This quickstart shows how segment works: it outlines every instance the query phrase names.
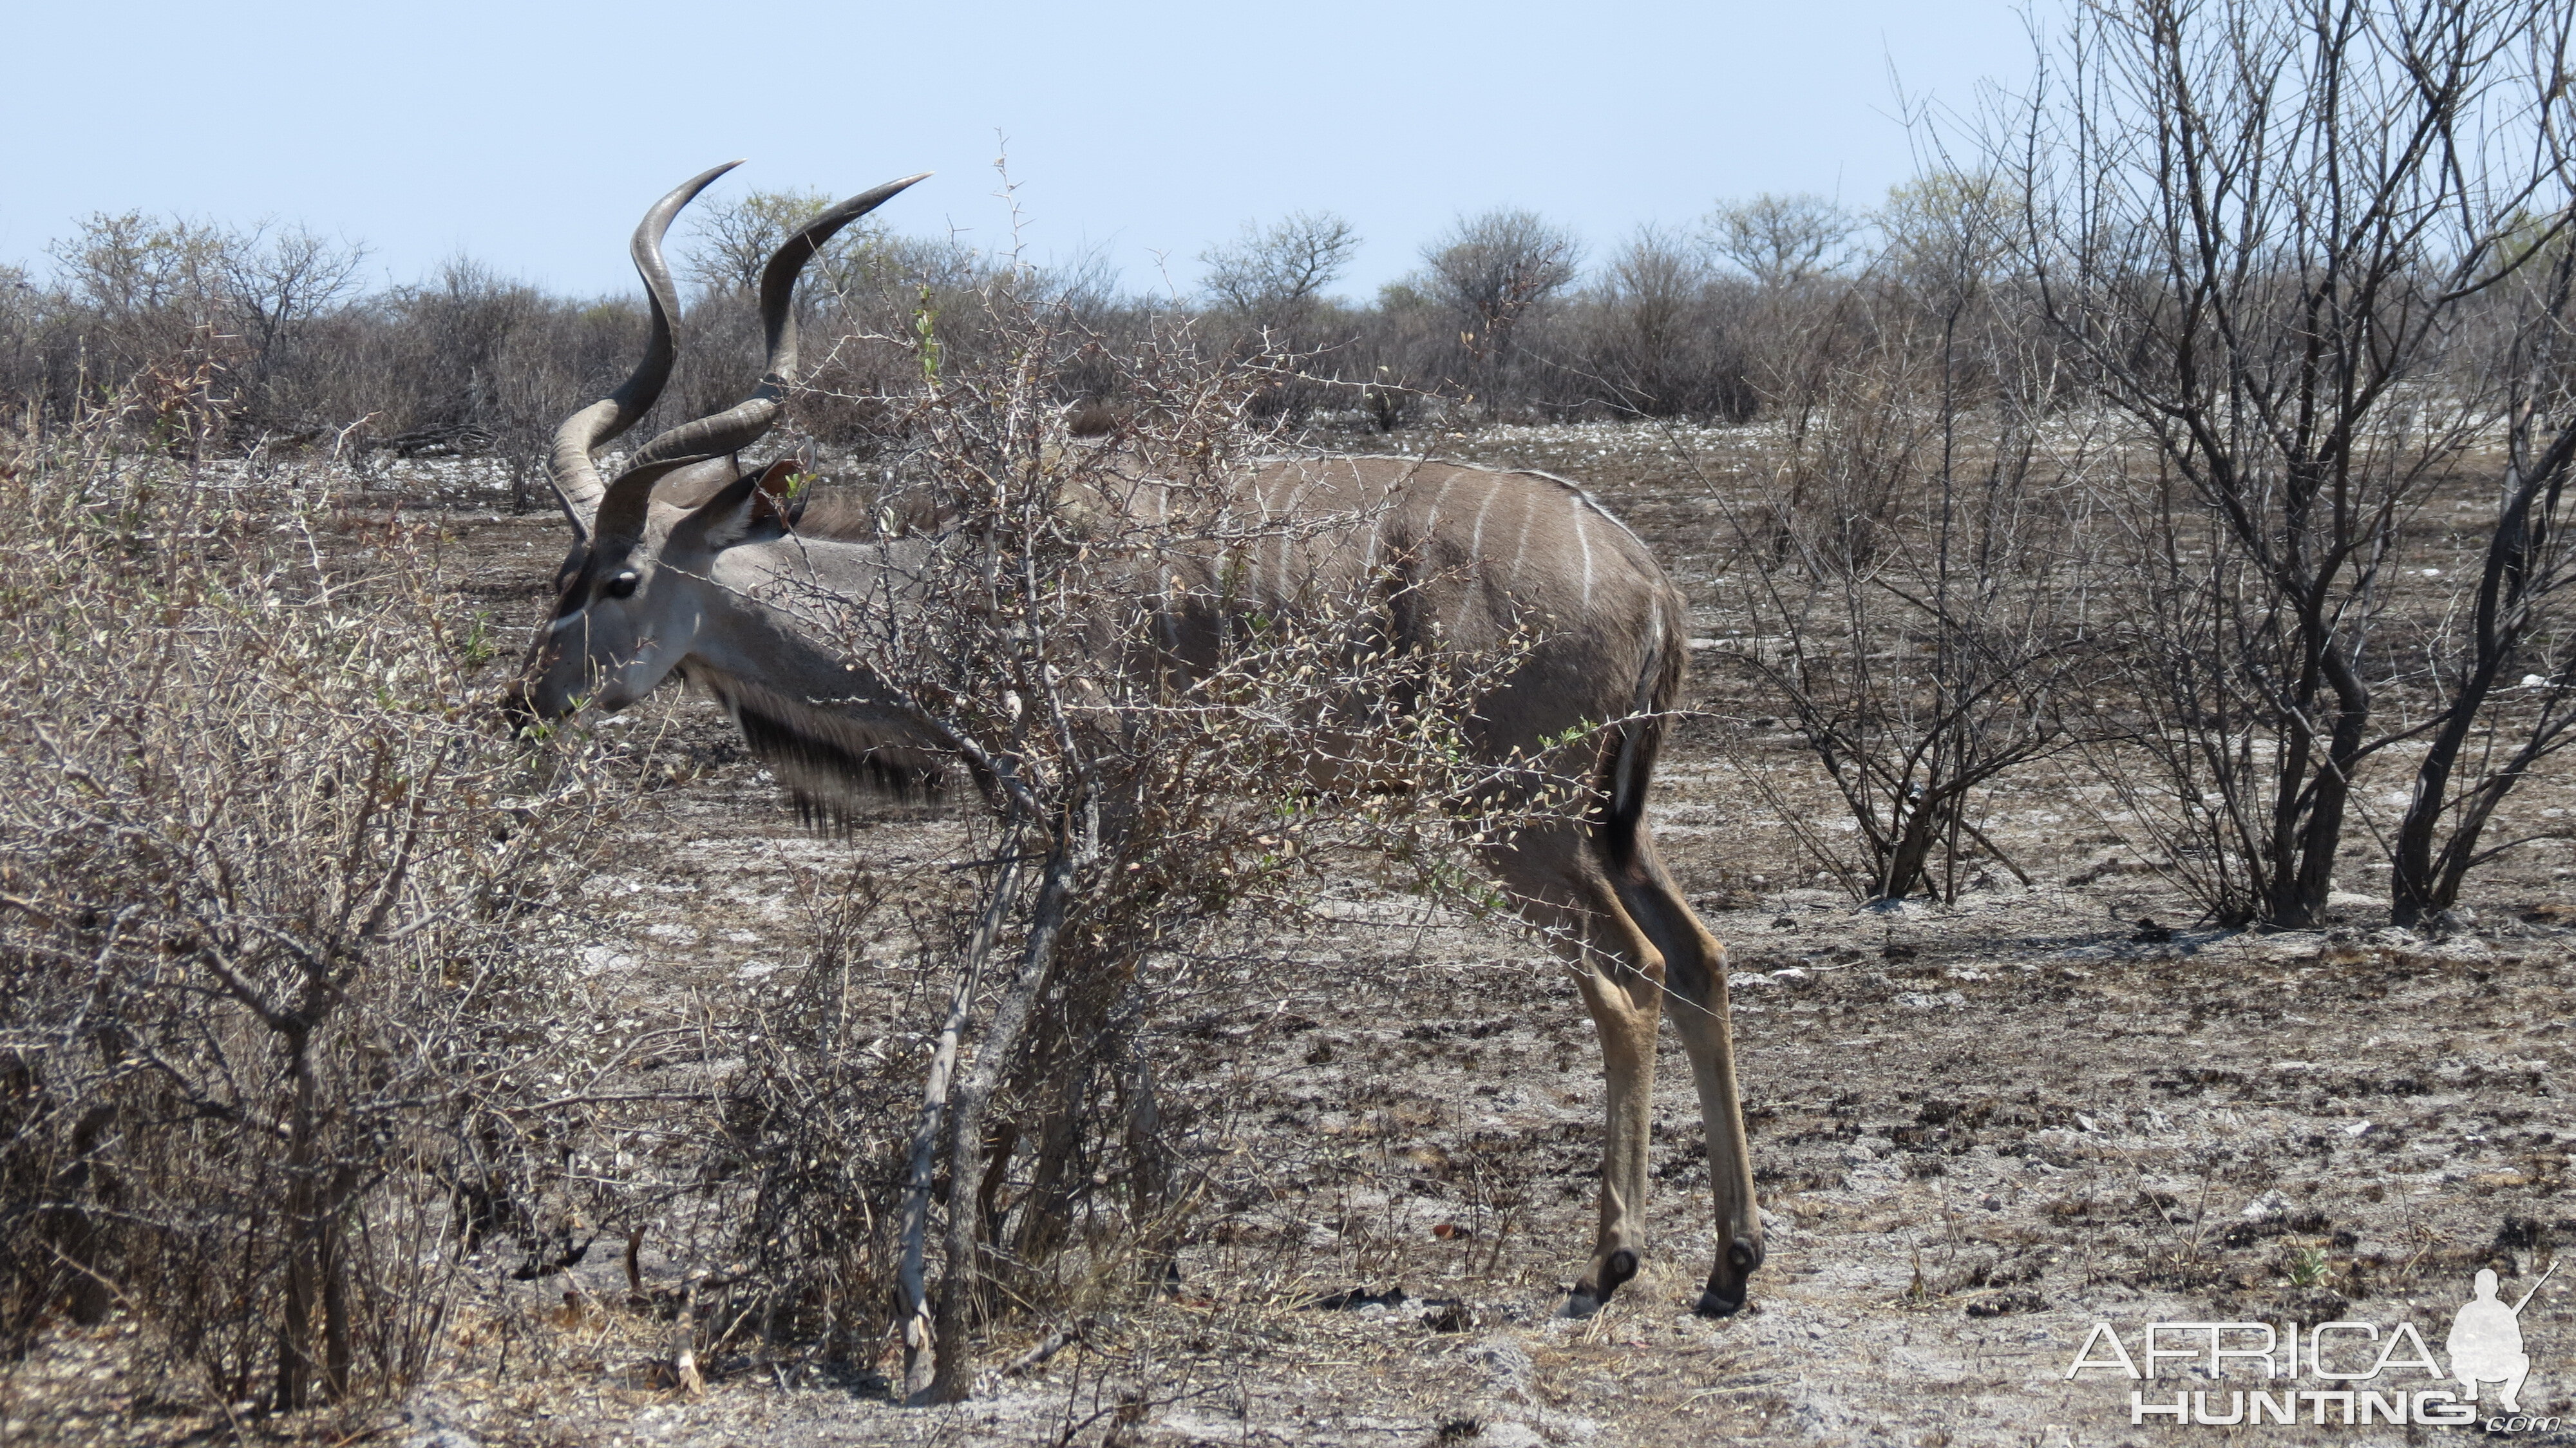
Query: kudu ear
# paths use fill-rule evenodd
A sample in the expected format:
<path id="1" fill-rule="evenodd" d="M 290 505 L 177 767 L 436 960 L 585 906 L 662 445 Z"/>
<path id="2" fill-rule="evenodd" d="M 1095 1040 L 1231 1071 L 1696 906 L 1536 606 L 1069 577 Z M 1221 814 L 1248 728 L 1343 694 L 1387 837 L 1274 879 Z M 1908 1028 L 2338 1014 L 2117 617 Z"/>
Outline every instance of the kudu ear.
<path id="1" fill-rule="evenodd" d="M 740 543 L 764 527 L 783 527 L 793 523 L 802 509 L 802 500 L 793 484 L 800 475 L 800 465 L 791 459 L 772 463 L 757 474 L 745 474 L 693 509 L 679 530 L 699 536 L 710 550 L 719 550 Z"/>
<path id="2" fill-rule="evenodd" d="M 799 481 L 809 472 L 802 460 L 790 458 L 773 462 L 757 476 L 751 501 L 753 523 L 776 521 L 783 526 L 792 524 L 802 512 L 804 500 Z"/>

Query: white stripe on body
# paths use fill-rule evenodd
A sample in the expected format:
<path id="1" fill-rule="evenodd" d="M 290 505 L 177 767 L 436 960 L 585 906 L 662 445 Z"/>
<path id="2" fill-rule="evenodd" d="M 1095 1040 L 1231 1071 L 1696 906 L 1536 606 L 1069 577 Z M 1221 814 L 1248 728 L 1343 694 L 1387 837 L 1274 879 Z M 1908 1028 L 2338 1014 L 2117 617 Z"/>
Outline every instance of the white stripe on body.
<path id="1" fill-rule="evenodd" d="M 1594 579 L 1594 567 L 1592 553 L 1584 523 L 1582 501 L 1578 498 L 1574 508 L 1573 529 L 1579 545 L 1582 559 L 1582 602 L 1588 607 Z"/>
<path id="2" fill-rule="evenodd" d="M 1477 513 L 1471 533 L 1469 554 L 1471 561 L 1481 558 L 1481 539 L 1487 516 L 1503 489 L 1503 478 L 1498 476 L 1492 488 Z"/>
<path id="3" fill-rule="evenodd" d="M 1459 475 L 1459 471 L 1453 470 L 1442 482 L 1431 503 L 1424 526 L 1426 536 L 1431 536 L 1435 533 L 1440 510 L 1448 492 L 1455 483 Z"/>

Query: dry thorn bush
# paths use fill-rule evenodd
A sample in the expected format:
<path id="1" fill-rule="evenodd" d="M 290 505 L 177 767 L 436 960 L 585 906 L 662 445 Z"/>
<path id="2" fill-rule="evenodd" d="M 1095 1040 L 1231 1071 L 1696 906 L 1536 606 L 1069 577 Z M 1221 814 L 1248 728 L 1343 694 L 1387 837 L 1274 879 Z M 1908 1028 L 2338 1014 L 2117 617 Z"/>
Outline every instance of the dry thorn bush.
<path id="1" fill-rule="evenodd" d="M 908 339 L 923 387 L 907 406 L 904 497 L 884 506 L 935 522 L 879 545 L 884 573 L 870 598 L 782 580 L 778 602 L 835 642 L 971 795 L 967 849 L 936 887 L 867 880 L 832 919 L 770 1060 L 753 1067 L 732 1159 L 763 1162 L 748 1246 L 776 1302 L 897 1305 L 911 1395 L 950 1400 L 973 1383 L 973 1338 L 1014 1308 L 1068 1313 L 1164 1282 L 1175 1243 L 1204 1191 L 1203 1142 L 1159 1087 L 1178 1051 L 1205 1052 L 1173 1026 L 1234 1009 L 1258 969 L 1215 968 L 1224 924 L 1306 909 L 1327 877 L 1362 862 L 1408 888 L 1483 911 L 1502 905 L 1476 859 L 1534 821 L 1586 807 L 1578 777 L 1600 747 L 1594 729 L 1552 742 L 1546 758 L 1480 758 L 1465 730 L 1476 701 L 1511 677 L 1544 622 L 1483 650 L 1402 638 L 1395 620 L 1412 600 L 1396 569 L 1281 601 L 1251 576 L 1369 522 L 1366 512 L 1285 512 L 1252 500 L 1253 462 L 1279 445 L 1260 394 L 1299 359 L 1207 357 L 1185 326 L 1120 348 L 1087 331 L 1071 310 L 1025 294 L 987 299 L 988 314 L 1014 315 L 1012 344 L 993 363 L 947 364 L 928 314 Z M 854 1022 L 849 941 L 899 894 L 923 979 L 865 1024 Z M 1110 431 L 1076 438 L 1059 380 L 1073 358 L 1114 382 Z"/>
<path id="2" fill-rule="evenodd" d="M 121 451 L 109 417 L 0 463 L 0 682 L 14 699 L 0 735 L 0 1313 L 12 1353 L 53 1327 L 122 1315 L 141 1328 L 166 1399 L 239 1411 L 287 1410 L 397 1390 L 433 1364 L 467 1252 L 491 1225 L 531 1232 L 567 1061 L 553 1030 L 559 887 L 581 866 L 610 794 L 604 772 L 575 753 L 548 767 L 485 722 L 471 696 L 481 648 L 399 522 L 375 535 L 366 573 L 325 566 L 326 490 L 314 476 L 227 485 L 158 452 Z"/>

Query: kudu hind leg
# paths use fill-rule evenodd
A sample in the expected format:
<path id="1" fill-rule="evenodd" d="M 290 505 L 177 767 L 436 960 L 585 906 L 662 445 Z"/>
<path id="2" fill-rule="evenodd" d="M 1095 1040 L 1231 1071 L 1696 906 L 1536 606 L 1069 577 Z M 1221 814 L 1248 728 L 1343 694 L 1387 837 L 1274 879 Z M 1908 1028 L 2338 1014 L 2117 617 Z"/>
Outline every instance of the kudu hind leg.
<path id="1" fill-rule="evenodd" d="M 1592 1257 L 1565 1304 L 1568 1315 L 1588 1316 L 1637 1273 L 1645 1241 L 1656 1034 L 1663 991 L 1663 960 L 1621 905 L 1614 890 L 1596 876 L 1585 876 L 1584 905 L 1551 914 L 1560 949 L 1574 967 L 1603 1052 L 1606 1126 L 1596 1239 Z"/>
<path id="2" fill-rule="evenodd" d="M 1751 1274 L 1764 1262 L 1764 1241 L 1734 1068 L 1724 950 L 1685 902 L 1663 866 L 1650 836 L 1640 832 L 1631 858 L 1614 874 L 1622 904 L 1665 961 L 1664 983 L 1671 996 L 1670 1013 L 1688 1055 L 1700 1101 L 1715 1209 L 1716 1261 L 1695 1310 L 1706 1316 L 1728 1316 L 1743 1307 Z"/>

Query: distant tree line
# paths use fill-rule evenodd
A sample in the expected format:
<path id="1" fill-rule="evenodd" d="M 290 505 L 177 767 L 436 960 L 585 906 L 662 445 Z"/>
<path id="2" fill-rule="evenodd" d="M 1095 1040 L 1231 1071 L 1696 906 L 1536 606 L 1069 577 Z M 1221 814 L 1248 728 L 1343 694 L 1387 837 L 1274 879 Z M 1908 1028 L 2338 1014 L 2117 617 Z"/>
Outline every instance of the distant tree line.
<path id="1" fill-rule="evenodd" d="M 1456 420 L 1657 416 L 1749 419 L 1771 401 L 1783 337 L 1816 324 L 1871 265 L 1883 219 L 1809 196 L 1728 202 L 1691 227 L 1642 229 L 1587 268 L 1585 246 L 1569 228 L 1516 208 L 1463 217 L 1422 251 L 1420 268 L 1362 303 L 1332 293 L 1362 240 L 1345 218 L 1315 210 L 1256 225 L 1206 252 L 1202 292 L 1180 300 L 1125 294 L 1096 262 L 1034 270 L 953 242 L 872 231 L 836 244 L 808 287 L 807 319 L 831 359 L 814 377 L 844 404 L 809 406 L 808 427 L 832 442 L 863 442 L 875 414 L 861 399 L 904 384 L 885 340 L 933 326 L 949 353 L 980 344 L 999 299 L 1037 289 L 1114 347 L 1180 315 L 1194 318 L 1200 346 L 1280 368 L 1263 405 L 1289 413 L 1348 412 L 1390 431 L 1436 410 Z M 0 267 L 0 395 L 20 425 L 54 426 L 113 400 L 148 427 L 230 449 L 330 442 L 411 453 L 486 453 L 533 462 L 552 423 L 620 375 L 644 336 L 641 297 L 565 298 L 516 281 L 480 261 L 458 257 L 418 283 L 370 291 L 360 284 L 367 249 L 296 226 L 248 228 L 129 213 L 91 216 L 49 248 L 49 268 Z M 758 367 L 751 293 L 768 250 L 828 197 L 761 191 L 695 211 L 679 251 L 691 292 L 681 372 L 663 407 L 672 419 L 729 403 Z M 1058 381 L 1067 402 L 1089 401 L 1104 383 L 1075 364 Z"/>

